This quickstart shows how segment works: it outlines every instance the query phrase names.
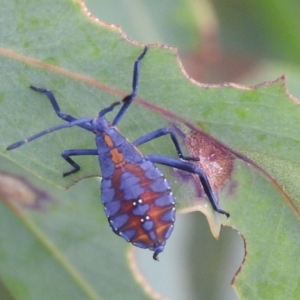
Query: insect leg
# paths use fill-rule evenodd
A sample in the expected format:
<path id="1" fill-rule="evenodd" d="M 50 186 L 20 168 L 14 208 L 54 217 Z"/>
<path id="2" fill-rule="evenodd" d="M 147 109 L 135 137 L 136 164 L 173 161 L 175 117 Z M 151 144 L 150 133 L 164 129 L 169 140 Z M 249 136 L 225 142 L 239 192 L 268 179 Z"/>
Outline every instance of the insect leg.
<path id="1" fill-rule="evenodd" d="M 122 101 L 123 105 L 117 114 L 112 123 L 112 125 L 116 125 L 120 120 L 132 102 L 136 96 L 138 88 L 139 73 L 141 62 L 148 50 L 148 47 L 146 46 L 143 51 L 137 59 L 134 64 L 133 76 L 132 89 L 132 93 L 124 97 Z"/>
<path id="2" fill-rule="evenodd" d="M 138 146 L 142 144 L 165 135 L 169 134 L 176 149 L 179 157 L 180 158 L 184 160 L 191 161 L 199 161 L 199 158 L 194 157 L 190 157 L 184 156 L 181 149 L 177 138 L 174 132 L 169 128 L 160 128 L 141 137 L 134 141 L 133 144 L 136 146 Z"/>
<path id="3" fill-rule="evenodd" d="M 71 160 L 70 156 L 92 155 L 98 155 L 97 149 L 71 149 L 63 151 L 61 155 L 73 168 L 72 170 L 64 173 L 63 174 L 64 177 L 77 172 L 80 170 L 80 166 L 72 159 Z"/>
<path id="4" fill-rule="evenodd" d="M 42 88 L 38 88 L 34 86 L 30 85 L 30 88 L 35 91 L 45 94 L 50 101 L 51 104 L 54 110 L 58 117 L 66 121 L 70 122 L 76 120 L 73 116 L 63 113 L 60 111 L 60 108 L 52 92 L 49 90 Z M 82 124 L 78 125 L 78 126 L 85 129 L 89 131 L 93 131 L 92 126 L 88 124 Z"/>
<path id="5" fill-rule="evenodd" d="M 226 214 L 227 218 L 231 215 L 229 213 L 219 208 L 217 198 L 212 189 L 209 182 L 207 177 L 204 171 L 195 165 L 191 163 L 168 157 L 164 156 L 156 155 L 147 155 L 149 156 L 144 156 L 152 162 L 164 165 L 185 171 L 193 174 L 197 174 L 198 175 L 204 190 L 212 206 L 215 211 L 221 214 Z"/>

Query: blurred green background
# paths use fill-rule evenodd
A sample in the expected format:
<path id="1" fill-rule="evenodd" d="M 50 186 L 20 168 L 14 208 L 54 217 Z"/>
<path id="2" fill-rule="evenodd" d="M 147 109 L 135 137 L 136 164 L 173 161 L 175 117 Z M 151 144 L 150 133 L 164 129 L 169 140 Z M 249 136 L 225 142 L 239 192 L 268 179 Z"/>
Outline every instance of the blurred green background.
<path id="1" fill-rule="evenodd" d="M 296 0 L 279 1 L 281 0 L 252 1 L 230 0 L 225 1 L 219 0 L 178 0 L 168 1 L 132 0 L 124 1 L 120 0 L 100 1 L 87 0 L 86 5 L 95 16 L 108 23 L 119 25 L 127 36 L 137 42 L 146 43 L 161 43 L 177 47 L 185 69 L 189 75 L 196 80 L 205 83 L 216 83 L 231 82 L 249 85 L 254 85 L 266 81 L 271 81 L 285 74 L 287 78 L 287 85 L 294 95 L 300 95 L 298 84 L 300 57 L 300 1 Z"/>
<path id="2" fill-rule="evenodd" d="M 299 81 L 300 77 L 300 1 L 294 0 L 255 0 L 251 1 L 235 0 L 175 0 L 171 1 L 135 0 L 118 0 L 104 1 L 87 0 L 86 5 L 94 16 L 107 23 L 118 25 L 129 38 L 140 43 L 159 43 L 177 47 L 185 70 L 189 76 L 199 82 L 214 84 L 230 82 L 251 86 L 276 79 L 284 74 L 289 91 L 295 96 L 300 97 Z M 237 299 L 230 283 L 243 258 L 244 248 L 242 240 L 238 234 L 229 228 L 222 228 L 220 240 L 216 241 L 211 235 L 205 218 L 199 212 L 178 217 L 174 234 L 168 245 L 170 249 L 181 248 L 177 263 L 187 267 L 179 274 L 175 276 L 171 267 L 158 276 L 147 262 L 147 253 L 136 250 L 145 275 L 155 289 L 171 299 L 209 299 L 214 300 Z M 197 260 L 190 259 L 194 250 L 201 254 Z M 165 252 L 164 259 L 166 261 L 169 251 Z M 204 229 L 199 233 L 199 228 Z"/>

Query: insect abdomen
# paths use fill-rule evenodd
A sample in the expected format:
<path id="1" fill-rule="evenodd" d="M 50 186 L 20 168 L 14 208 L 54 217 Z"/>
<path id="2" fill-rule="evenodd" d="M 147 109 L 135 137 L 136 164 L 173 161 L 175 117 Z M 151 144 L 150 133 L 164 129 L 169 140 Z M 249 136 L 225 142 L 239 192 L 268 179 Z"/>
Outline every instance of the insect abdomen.
<path id="1" fill-rule="evenodd" d="M 136 246 L 149 249 L 155 251 L 154 257 L 156 258 L 157 254 L 163 250 L 166 240 L 172 232 L 175 219 L 175 201 L 169 185 L 161 172 L 149 161 L 143 158 L 143 161 L 139 164 L 134 164 L 126 162 L 120 167 L 115 169 L 110 178 L 103 178 L 101 185 L 102 199 L 107 217 L 114 232 L 122 237 Z"/>

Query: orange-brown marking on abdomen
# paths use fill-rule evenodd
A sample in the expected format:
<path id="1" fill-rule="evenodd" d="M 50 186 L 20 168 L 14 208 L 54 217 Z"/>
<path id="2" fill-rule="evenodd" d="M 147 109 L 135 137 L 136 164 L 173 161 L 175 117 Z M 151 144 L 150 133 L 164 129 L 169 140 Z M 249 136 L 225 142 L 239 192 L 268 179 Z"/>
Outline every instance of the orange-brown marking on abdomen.
<path id="1" fill-rule="evenodd" d="M 108 147 L 110 147 L 110 148 L 114 146 L 114 144 L 111 138 L 106 134 L 104 134 L 104 140 Z"/>
<path id="2" fill-rule="evenodd" d="M 119 167 L 125 164 L 124 158 L 122 154 L 122 153 L 119 152 L 118 149 L 115 148 L 110 151 L 112 158 L 112 160 L 116 167 Z"/>

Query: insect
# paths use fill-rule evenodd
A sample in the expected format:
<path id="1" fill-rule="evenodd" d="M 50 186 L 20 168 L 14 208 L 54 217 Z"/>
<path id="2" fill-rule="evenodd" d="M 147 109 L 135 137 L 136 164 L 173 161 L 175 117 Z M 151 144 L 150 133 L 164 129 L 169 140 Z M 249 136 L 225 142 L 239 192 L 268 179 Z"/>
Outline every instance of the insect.
<path id="1" fill-rule="evenodd" d="M 148 50 L 146 46 L 134 64 L 133 73 L 132 92 L 121 100 L 101 110 L 96 118 L 76 118 L 70 115 L 62 113 L 53 93 L 47 89 L 30 86 L 31 89 L 46 95 L 58 117 L 68 122 L 42 131 L 26 139 L 10 145 L 6 150 L 12 150 L 51 132 L 75 126 L 80 127 L 95 134 L 96 149 L 74 149 L 64 150 L 61 155 L 73 168 L 69 171 L 62 174 L 68 176 L 79 171 L 80 167 L 71 157 L 76 156 L 91 155 L 98 156 L 102 176 L 101 187 L 102 203 L 111 228 L 115 233 L 136 246 L 154 251 L 153 258 L 158 261 L 158 254 L 164 250 L 165 245 L 173 230 L 175 219 L 175 200 L 168 182 L 155 164 L 161 164 L 198 175 L 205 192 L 214 210 L 229 217 L 229 213 L 219 208 L 217 198 L 212 189 L 204 171 L 189 161 L 198 161 L 198 158 L 184 156 L 176 136 L 170 128 L 160 128 L 139 138 L 132 143 L 121 134 L 116 126 L 122 118 L 136 96 L 138 88 L 139 73 L 141 62 Z M 180 159 L 155 154 L 149 155 L 143 155 L 136 147 L 164 135 L 169 135 L 176 149 Z M 111 123 L 106 120 L 105 115 L 121 104 L 123 104 Z"/>

